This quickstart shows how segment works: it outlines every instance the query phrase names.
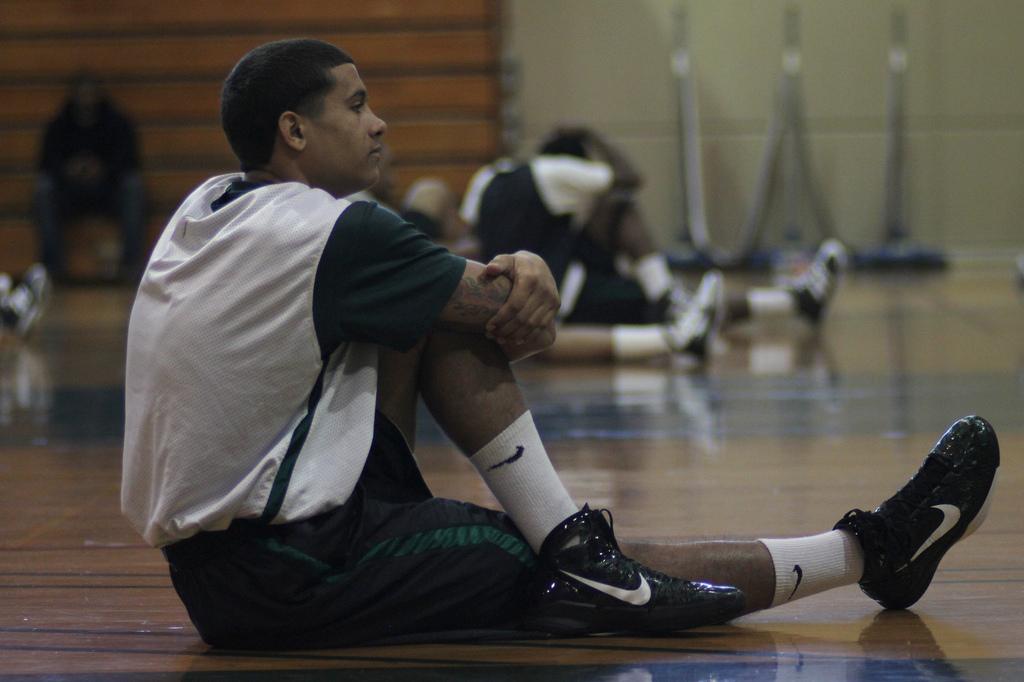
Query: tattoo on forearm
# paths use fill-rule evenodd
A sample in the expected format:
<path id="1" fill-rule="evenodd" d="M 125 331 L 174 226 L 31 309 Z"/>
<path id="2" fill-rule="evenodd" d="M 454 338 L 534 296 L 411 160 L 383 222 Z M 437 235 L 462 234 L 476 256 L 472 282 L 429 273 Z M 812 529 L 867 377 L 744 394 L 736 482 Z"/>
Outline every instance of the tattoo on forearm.
<path id="1" fill-rule="evenodd" d="M 477 329 L 495 314 L 508 297 L 511 285 L 506 278 L 496 278 L 483 281 L 479 278 L 467 275 L 463 277 L 448 304 L 448 312 L 452 314 L 446 316 L 445 327 L 466 329 Z"/>

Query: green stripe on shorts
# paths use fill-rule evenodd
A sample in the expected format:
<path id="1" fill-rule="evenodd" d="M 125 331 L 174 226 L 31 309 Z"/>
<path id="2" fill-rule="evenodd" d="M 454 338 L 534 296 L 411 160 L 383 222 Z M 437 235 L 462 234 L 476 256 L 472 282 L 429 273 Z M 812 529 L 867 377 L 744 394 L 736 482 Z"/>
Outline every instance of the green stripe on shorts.
<path id="1" fill-rule="evenodd" d="M 389 539 L 374 546 L 359 560 L 358 565 L 377 558 L 393 558 L 414 555 L 437 549 L 470 546 L 491 543 L 513 556 L 525 565 L 532 566 L 536 560 L 532 550 L 522 539 L 489 525 L 473 525 L 471 526 L 458 526 L 431 530 L 407 536 Z"/>
<path id="2" fill-rule="evenodd" d="M 537 562 L 532 550 L 523 539 L 488 525 L 468 525 L 436 529 L 389 539 L 378 543 L 358 560 L 357 567 L 374 560 L 412 556 L 435 550 L 491 544 L 506 552 L 526 566 L 531 567 Z M 348 571 L 339 571 L 328 564 L 299 550 L 284 544 L 273 538 L 258 540 L 267 550 L 286 557 L 305 566 L 315 574 L 321 575 L 325 582 L 332 583 L 345 581 Z"/>

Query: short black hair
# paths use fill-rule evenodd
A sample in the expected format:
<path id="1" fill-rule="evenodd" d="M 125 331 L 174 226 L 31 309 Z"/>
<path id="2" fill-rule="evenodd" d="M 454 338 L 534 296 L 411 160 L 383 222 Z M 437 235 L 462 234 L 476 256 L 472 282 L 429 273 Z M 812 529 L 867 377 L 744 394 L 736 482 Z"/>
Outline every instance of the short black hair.
<path id="1" fill-rule="evenodd" d="M 335 82 L 328 70 L 340 65 L 354 62 L 353 58 L 338 47 L 322 41 L 302 38 L 282 40 L 264 44 L 248 52 L 234 67 L 224 81 L 221 96 L 221 123 L 231 147 L 246 172 L 269 162 L 273 149 L 278 120 L 286 110 L 316 116 L 323 102 L 323 97 Z"/>
<path id="2" fill-rule="evenodd" d="M 587 133 L 574 131 L 570 132 L 557 131 L 542 142 L 539 151 L 540 155 L 568 155 L 586 159 L 588 157 L 586 143 Z"/>

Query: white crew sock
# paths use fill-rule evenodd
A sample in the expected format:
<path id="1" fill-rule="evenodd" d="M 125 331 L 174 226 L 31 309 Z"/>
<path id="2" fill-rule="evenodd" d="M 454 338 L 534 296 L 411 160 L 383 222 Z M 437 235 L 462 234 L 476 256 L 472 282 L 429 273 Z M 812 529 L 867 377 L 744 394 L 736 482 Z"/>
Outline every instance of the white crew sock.
<path id="1" fill-rule="evenodd" d="M 636 277 L 648 301 L 656 302 L 672 289 L 674 282 L 665 255 L 660 253 L 652 253 L 637 260 L 634 269 Z"/>
<path id="2" fill-rule="evenodd" d="M 662 356 L 672 352 L 663 329 L 656 325 L 614 325 L 611 330 L 613 354 L 616 359 L 623 360 L 638 360 Z"/>
<path id="3" fill-rule="evenodd" d="M 534 424 L 531 413 L 527 411 L 471 457 L 470 461 L 533 549 L 538 552 L 544 540 L 553 528 L 579 510 L 564 487 L 551 463 Z"/>
<path id="4" fill-rule="evenodd" d="M 862 577 L 864 565 L 863 552 L 858 540 L 851 534 L 843 531 L 834 530 L 821 534 L 802 538 L 768 539 L 759 540 L 768 550 L 774 563 L 776 578 L 772 607 L 830 589 L 855 583 Z"/>
<path id="5" fill-rule="evenodd" d="M 747 301 L 753 318 L 777 317 L 793 315 L 797 312 L 797 304 L 796 299 L 792 291 L 782 288 L 752 288 L 747 291 Z"/>

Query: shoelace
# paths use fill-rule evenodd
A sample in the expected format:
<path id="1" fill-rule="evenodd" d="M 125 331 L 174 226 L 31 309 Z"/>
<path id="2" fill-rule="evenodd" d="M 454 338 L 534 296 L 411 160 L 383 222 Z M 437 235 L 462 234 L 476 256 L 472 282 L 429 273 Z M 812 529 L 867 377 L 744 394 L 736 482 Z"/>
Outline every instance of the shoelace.
<path id="1" fill-rule="evenodd" d="M 910 555 L 908 549 L 912 541 L 904 525 L 894 523 L 891 518 L 854 508 L 843 517 L 849 520 L 857 530 L 860 537 L 872 545 L 878 562 L 878 568 L 888 565 L 892 571 L 898 570 Z M 897 560 L 901 565 L 893 565 Z"/>
<path id="2" fill-rule="evenodd" d="M 883 562 L 888 561 L 893 572 L 903 567 L 901 562 L 909 561 L 915 541 L 911 533 L 911 525 L 908 521 L 919 511 L 928 508 L 927 502 L 931 493 L 952 470 L 943 460 L 929 456 L 910 482 L 885 503 L 893 513 L 879 514 L 858 509 L 851 510 L 845 517 L 851 519 L 856 527 L 867 531 L 871 543 L 875 545 Z"/>
<path id="3" fill-rule="evenodd" d="M 614 534 L 614 521 L 611 510 L 604 508 L 593 511 L 602 515 L 606 518 L 611 532 L 608 539 L 609 549 L 608 553 L 601 557 L 603 561 L 607 561 L 621 569 L 626 568 L 632 572 L 639 573 L 644 572 L 651 580 L 651 586 L 657 596 L 664 593 L 691 595 L 699 584 L 680 579 L 671 579 L 657 571 L 653 570 L 637 561 L 622 554 Z"/>
<path id="4" fill-rule="evenodd" d="M 899 506 L 901 512 L 909 516 L 918 510 L 926 508 L 928 498 L 945 477 L 953 472 L 948 464 L 940 458 L 929 455 L 921 467 L 908 484 L 903 487 L 889 502 Z"/>
<path id="5" fill-rule="evenodd" d="M 614 540 L 614 521 L 612 513 L 609 509 L 605 508 L 595 510 L 595 512 L 605 517 L 608 523 L 610 529 L 612 533 L 612 537 Z"/>
<path id="6" fill-rule="evenodd" d="M 614 520 L 611 511 L 606 508 L 592 510 L 594 513 L 605 518 L 609 527 L 609 535 L 607 539 L 609 545 L 615 553 L 621 555 L 621 552 L 614 534 Z"/>
<path id="7" fill-rule="evenodd" d="M 607 567 L 617 569 L 616 572 L 621 573 L 623 568 L 632 568 L 637 563 L 622 555 L 614 534 L 614 520 L 611 511 L 605 508 L 593 510 L 593 513 L 601 515 L 606 519 L 610 531 L 602 546 L 597 553 L 597 561 Z"/>

